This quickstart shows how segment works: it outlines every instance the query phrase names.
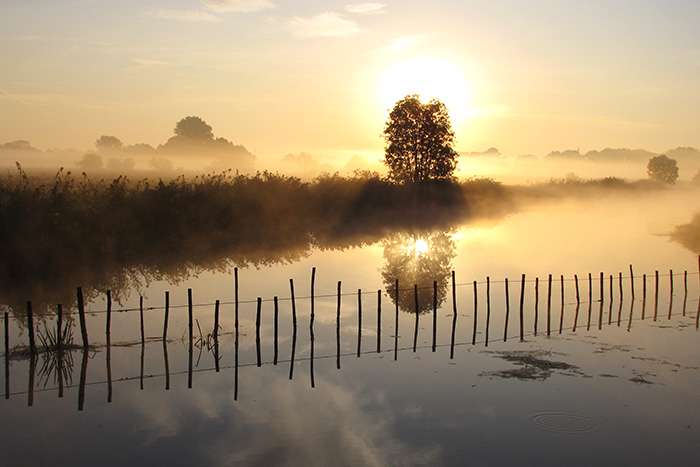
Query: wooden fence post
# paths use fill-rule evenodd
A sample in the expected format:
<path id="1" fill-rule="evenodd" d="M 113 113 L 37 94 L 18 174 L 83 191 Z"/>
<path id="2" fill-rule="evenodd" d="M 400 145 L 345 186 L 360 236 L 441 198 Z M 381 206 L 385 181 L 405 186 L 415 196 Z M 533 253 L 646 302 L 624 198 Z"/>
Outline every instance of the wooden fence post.
<path id="1" fill-rule="evenodd" d="M 37 350 L 35 343 L 35 332 L 33 320 L 33 313 L 31 300 L 26 302 L 27 312 L 27 323 L 29 339 L 29 344 L 30 352 L 33 359 L 36 354 Z"/>
<path id="2" fill-rule="evenodd" d="M 77 289 L 77 301 L 81 331 L 82 340 L 84 348 L 87 348 L 89 344 L 88 341 L 88 334 L 87 330 L 85 314 L 82 289 L 83 288 L 79 287 Z"/>

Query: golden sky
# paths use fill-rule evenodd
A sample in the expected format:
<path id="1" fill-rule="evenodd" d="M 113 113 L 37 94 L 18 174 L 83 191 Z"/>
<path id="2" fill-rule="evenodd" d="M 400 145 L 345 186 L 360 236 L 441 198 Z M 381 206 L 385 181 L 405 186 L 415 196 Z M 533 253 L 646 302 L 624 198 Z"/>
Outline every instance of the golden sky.
<path id="1" fill-rule="evenodd" d="M 450 108 L 460 151 L 482 151 L 494 145 L 507 155 L 533 154 L 541 156 L 552 150 L 627 147 L 661 152 L 679 146 L 700 146 L 700 2 L 684 0 L 538 0 L 528 1 L 410 0 L 358 3 L 323 0 L 73 0 L 23 0 L 3 3 L 0 19 L 0 143 L 23 139 L 40 149 L 61 148 L 91 149 L 99 135 L 115 135 L 125 144 L 147 143 L 156 146 L 168 140 L 177 121 L 191 114 L 202 118 L 213 127 L 214 134 L 245 146 L 262 160 L 276 161 L 286 154 L 304 152 L 322 156 L 382 155 L 383 141 L 380 136 L 393 99 L 410 92 L 438 95 Z"/>

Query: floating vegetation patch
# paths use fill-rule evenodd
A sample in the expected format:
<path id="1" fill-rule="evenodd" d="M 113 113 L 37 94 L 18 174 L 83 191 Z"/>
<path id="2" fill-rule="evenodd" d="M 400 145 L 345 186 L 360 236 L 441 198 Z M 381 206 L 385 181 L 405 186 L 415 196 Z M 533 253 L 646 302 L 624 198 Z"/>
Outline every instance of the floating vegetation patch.
<path id="1" fill-rule="evenodd" d="M 563 356 L 564 354 L 541 350 L 533 351 L 488 352 L 504 360 L 512 363 L 517 367 L 513 369 L 500 370 L 480 373 L 479 376 L 486 376 L 490 378 L 514 378 L 527 381 L 544 381 L 554 374 L 558 374 L 570 376 L 587 376 L 577 367 L 565 362 L 552 360 L 545 357 L 551 357 L 556 355 Z"/>

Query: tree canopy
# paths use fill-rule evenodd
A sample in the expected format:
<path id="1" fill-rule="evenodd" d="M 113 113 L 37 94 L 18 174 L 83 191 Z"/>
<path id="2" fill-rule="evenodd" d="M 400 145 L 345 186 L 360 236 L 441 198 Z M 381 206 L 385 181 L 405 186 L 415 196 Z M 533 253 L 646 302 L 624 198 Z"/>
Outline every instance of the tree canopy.
<path id="1" fill-rule="evenodd" d="M 455 137 L 446 106 L 439 100 L 433 99 L 426 103 L 422 103 L 418 95 L 408 95 L 394 105 L 382 135 L 386 141 L 384 162 L 389 168 L 389 179 L 395 183 L 420 182 L 433 179 L 452 179 L 456 166 L 456 152 L 453 148 Z"/>
<path id="2" fill-rule="evenodd" d="M 679 174 L 679 171 L 676 160 L 668 158 L 666 155 L 660 155 L 650 159 L 647 168 L 647 172 L 650 179 L 663 183 L 670 184 L 674 184 L 678 178 Z"/>
<path id="3" fill-rule="evenodd" d="M 189 116 L 180 120 L 176 125 L 174 131 L 175 135 L 185 138 L 193 140 L 206 141 L 210 141 L 214 139 L 212 131 L 212 127 L 199 117 L 193 116 Z"/>

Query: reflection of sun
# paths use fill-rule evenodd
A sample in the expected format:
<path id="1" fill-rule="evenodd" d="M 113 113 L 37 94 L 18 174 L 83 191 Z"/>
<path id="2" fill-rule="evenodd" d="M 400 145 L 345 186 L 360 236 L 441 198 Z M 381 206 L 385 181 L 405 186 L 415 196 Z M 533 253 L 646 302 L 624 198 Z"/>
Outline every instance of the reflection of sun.
<path id="1" fill-rule="evenodd" d="M 410 94 L 419 94 L 425 103 L 432 98 L 440 99 L 447 107 L 453 120 L 460 119 L 469 113 L 467 108 L 469 93 L 468 84 L 458 68 L 452 63 L 446 60 L 433 57 L 416 57 L 397 64 L 383 74 L 377 91 L 382 104 L 387 109 L 392 108 L 397 101 Z"/>

